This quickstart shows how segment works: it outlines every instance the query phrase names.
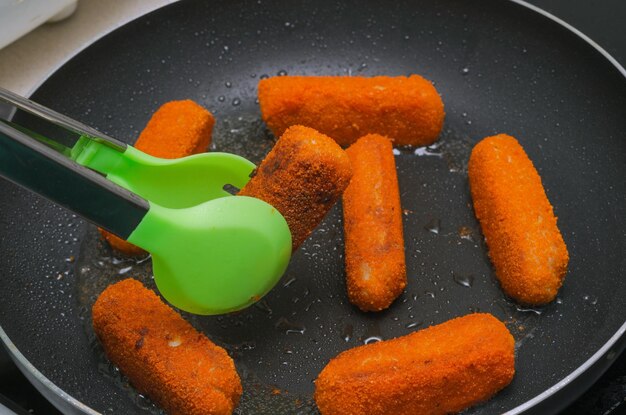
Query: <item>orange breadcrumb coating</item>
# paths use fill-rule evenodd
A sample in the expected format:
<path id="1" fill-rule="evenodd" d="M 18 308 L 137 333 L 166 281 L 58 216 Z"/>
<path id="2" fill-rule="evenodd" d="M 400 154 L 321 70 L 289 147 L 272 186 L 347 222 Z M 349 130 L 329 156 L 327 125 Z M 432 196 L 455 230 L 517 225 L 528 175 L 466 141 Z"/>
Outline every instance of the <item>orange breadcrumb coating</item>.
<path id="1" fill-rule="evenodd" d="M 345 152 L 330 138 L 311 128 L 300 126 L 293 126 L 286 130 L 270 152 L 259 166 L 254 176 L 239 193 L 239 195 L 256 197 L 272 205 L 285 217 L 292 235 L 292 246 L 295 251 L 322 220 L 341 195 L 349 183 L 352 173 L 349 159 Z"/>
<path id="2" fill-rule="evenodd" d="M 502 134 L 484 139 L 473 148 L 469 163 L 469 179 L 475 214 L 479 221 L 489 249 L 489 254 L 497 276 L 506 294 L 522 303 L 537 305 L 548 303 L 555 298 L 566 273 L 569 256 L 550 203 L 547 198 L 539 175 L 523 149 L 513 137 Z"/>
<path id="3" fill-rule="evenodd" d="M 191 100 L 173 101 L 164 104 L 156 111 L 140 135 L 135 144 L 135 148 L 155 157 L 170 159 L 179 158 L 207 151 L 211 140 L 211 135 L 214 122 L 214 118 L 210 112 Z"/>
<path id="4" fill-rule="evenodd" d="M 406 285 L 406 272 L 403 233 L 399 191 L 394 157 L 390 140 L 380 135 L 368 135 L 361 138 L 346 150 L 351 162 L 353 174 L 350 184 L 343 194 L 343 201 L 347 286 L 350 301 L 364 311 L 379 311 L 388 307 L 402 292 Z"/>
<path id="5" fill-rule="evenodd" d="M 398 415 L 445 414 L 457 412 L 488 399 L 511 382 L 514 375 L 514 339 L 504 325 L 490 314 L 471 314 L 395 339 L 357 347 L 342 353 L 328 363 L 316 381 L 315 399 L 322 415 Z"/>
<path id="6" fill-rule="evenodd" d="M 93 307 L 93 327 L 109 359 L 127 376 L 134 387 L 140 392 L 147 395 L 170 415 L 231 415 L 238 403 L 243 390 L 233 362 L 225 350 L 214 344 L 202 334 L 197 331 L 153 292 L 136 280 L 126 279 L 110 286 L 102 292 Z"/>
<path id="7" fill-rule="evenodd" d="M 135 143 L 135 148 L 155 157 L 170 159 L 179 158 L 207 151 L 211 138 L 212 129 L 214 124 L 214 118 L 210 112 L 191 100 L 173 101 L 164 104 L 155 112 Z M 113 249 L 128 256 L 136 256 L 145 254 L 144 250 L 112 234 L 100 229 L 101 233 Z"/>
<path id="8" fill-rule="evenodd" d="M 304 76 L 281 76 L 260 80 L 258 87 L 258 95 L 263 119 L 278 138 L 289 126 L 299 124 L 314 128 L 331 137 L 344 147 L 354 143 L 359 137 L 371 133 L 381 134 L 392 138 L 395 146 L 422 146 L 432 144 L 437 138 L 442 128 L 444 116 L 443 102 L 431 82 L 417 75 L 392 77 L 384 76 L 369 77 L 356 77 L 326 76 L 322 77 Z"/>

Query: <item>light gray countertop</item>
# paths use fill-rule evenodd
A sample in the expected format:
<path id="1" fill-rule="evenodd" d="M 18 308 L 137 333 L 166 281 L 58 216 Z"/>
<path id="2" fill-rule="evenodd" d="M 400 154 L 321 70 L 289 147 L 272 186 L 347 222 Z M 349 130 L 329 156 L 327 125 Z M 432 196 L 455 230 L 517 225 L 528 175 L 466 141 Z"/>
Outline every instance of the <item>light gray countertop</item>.
<path id="1" fill-rule="evenodd" d="M 70 58 L 97 39 L 133 19 L 177 0 L 79 0 L 76 12 L 68 18 L 59 22 L 45 24 L 11 44 L 0 50 L 0 86 L 23 95 L 28 95 L 46 79 L 49 75 Z"/>

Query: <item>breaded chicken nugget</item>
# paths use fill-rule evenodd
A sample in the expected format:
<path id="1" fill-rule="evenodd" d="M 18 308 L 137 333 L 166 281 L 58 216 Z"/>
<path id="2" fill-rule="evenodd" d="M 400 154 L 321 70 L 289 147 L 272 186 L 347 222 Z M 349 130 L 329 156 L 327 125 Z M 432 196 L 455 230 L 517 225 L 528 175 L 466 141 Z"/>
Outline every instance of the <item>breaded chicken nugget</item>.
<path id="1" fill-rule="evenodd" d="M 341 353 L 324 368 L 316 381 L 315 400 L 322 415 L 406 415 L 447 414 L 457 412 L 488 399 L 511 382 L 514 375 L 514 339 L 504 325 L 490 314 L 471 314 L 395 339 L 357 347 Z"/>
<path id="2" fill-rule="evenodd" d="M 179 158 L 207 151 L 210 142 L 214 119 L 211 113 L 191 100 L 172 101 L 163 105 L 155 112 L 135 143 L 134 147 L 146 153 L 155 157 L 170 159 Z M 129 256 L 136 256 L 146 253 L 142 249 L 112 234 L 101 229 L 100 232 L 113 249 Z"/>
<path id="3" fill-rule="evenodd" d="M 239 195 L 255 197 L 268 203 L 274 207 L 285 217 L 292 235 L 292 246 L 295 251 L 322 220 L 341 195 L 349 183 L 352 173 L 349 159 L 345 152 L 330 138 L 311 128 L 300 126 L 293 126 L 286 130 L 270 152 L 259 166 L 254 176 L 239 193 Z"/>
<path id="4" fill-rule="evenodd" d="M 258 87 L 258 95 L 263 119 L 275 135 L 280 136 L 289 126 L 298 124 L 311 127 L 333 138 L 342 146 L 348 146 L 364 135 L 374 133 L 384 135 L 391 138 L 395 146 L 422 146 L 432 144 L 437 138 L 442 128 L 444 116 L 443 102 L 432 83 L 418 75 L 392 77 L 384 76 L 369 77 L 325 76 L 321 77 L 309 76 L 281 76 L 260 80 Z"/>
<path id="5" fill-rule="evenodd" d="M 547 198 L 539 175 L 528 157 L 515 138 L 502 134 L 484 139 L 472 149 L 469 165 L 469 179 L 475 214 L 479 221 L 489 249 L 489 254 L 497 276 L 505 293 L 519 302 L 534 305 L 544 304 L 554 300 L 566 274 L 569 257 L 567 249 L 557 225 L 557 219 Z"/>
<path id="6" fill-rule="evenodd" d="M 388 307 L 402 292 L 406 285 L 406 271 L 400 198 L 394 157 L 390 140 L 380 135 L 368 135 L 361 138 L 346 150 L 352 164 L 353 176 L 350 184 L 343 195 L 343 205 L 346 261 L 347 288 L 350 301 L 364 311 L 379 311 Z"/>
<path id="7" fill-rule="evenodd" d="M 139 392 L 144 393 L 171 415 L 230 415 L 237 406 L 243 389 L 233 362 L 225 350 L 216 345 L 196 330 L 171 308 L 161 301 L 159 297 L 136 280 L 126 279 L 110 286 L 102 292 L 93 307 L 93 327 L 108 357 L 129 379 L 132 384 Z"/>

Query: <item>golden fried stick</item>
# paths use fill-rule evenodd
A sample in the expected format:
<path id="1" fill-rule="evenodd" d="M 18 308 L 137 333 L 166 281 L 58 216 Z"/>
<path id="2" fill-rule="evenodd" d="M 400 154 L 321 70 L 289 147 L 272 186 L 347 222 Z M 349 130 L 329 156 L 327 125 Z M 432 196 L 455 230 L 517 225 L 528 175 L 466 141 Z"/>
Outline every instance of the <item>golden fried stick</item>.
<path id="1" fill-rule="evenodd" d="M 397 146 L 422 146 L 432 144 L 437 138 L 442 128 L 444 116 L 444 107 L 441 99 L 431 82 L 417 75 L 392 77 L 384 76 L 369 77 L 325 76 L 281 76 L 260 80 L 258 87 L 258 95 L 263 119 L 277 138 L 291 125 L 303 125 L 313 128 L 331 137 L 344 147 L 354 143 L 358 138 L 371 133 L 376 133 L 390 137 Z"/>
<path id="2" fill-rule="evenodd" d="M 349 183 L 352 173 L 349 158 L 341 148 L 330 138 L 311 128 L 300 126 L 293 126 L 286 130 L 270 152 L 259 166 L 254 176 L 238 194 L 258 198 L 273 206 L 285 217 L 292 235 L 292 246 L 294 251 L 307 238 L 335 203 Z"/>
<path id="3" fill-rule="evenodd" d="M 210 142 L 214 119 L 210 112 L 191 100 L 172 101 L 163 105 L 155 112 L 135 143 L 135 148 L 155 157 L 170 159 L 179 158 L 207 151 Z M 142 249 L 112 234 L 101 229 L 100 232 L 113 249 L 129 256 L 136 256 L 145 253 Z"/>
<path id="4" fill-rule="evenodd" d="M 566 246 L 557 225 L 557 221 L 542 185 L 541 179 L 530 160 L 515 138 L 502 134 L 484 139 L 472 149 L 468 168 L 470 185 L 475 214 L 479 221 L 489 249 L 489 254 L 498 278 L 505 293 L 519 302 L 534 305 L 544 304 L 554 300 L 566 274 L 569 257 Z"/>
<path id="5" fill-rule="evenodd" d="M 514 374 L 514 339 L 504 325 L 490 314 L 471 314 L 395 339 L 357 347 L 341 353 L 324 368 L 316 381 L 315 400 L 322 415 L 404 415 L 445 414 L 457 412 L 488 399 L 511 382 Z"/>
<path id="6" fill-rule="evenodd" d="M 361 138 L 346 150 L 352 164 L 353 176 L 350 184 L 343 195 L 343 205 L 346 261 L 347 287 L 350 301 L 364 311 L 379 311 L 388 307 L 406 287 L 406 272 L 400 198 L 394 157 L 390 140 L 380 135 L 368 135 Z"/>
<path id="7" fill-rule="evenodd" d="M 176 312 L 160 300 L 155 293 L 134 279 L 126 279 L 110 286 L 102 292 L 93 307 L 93 327 L 108 357 L 129 379 L 131 383 L 138 391 L 147 395 L 171 415 L 230 415 L 238 403 L 243 390 L 233 362 L 225 350 L 214 344 L 202 334 L 198 332 Z"/>

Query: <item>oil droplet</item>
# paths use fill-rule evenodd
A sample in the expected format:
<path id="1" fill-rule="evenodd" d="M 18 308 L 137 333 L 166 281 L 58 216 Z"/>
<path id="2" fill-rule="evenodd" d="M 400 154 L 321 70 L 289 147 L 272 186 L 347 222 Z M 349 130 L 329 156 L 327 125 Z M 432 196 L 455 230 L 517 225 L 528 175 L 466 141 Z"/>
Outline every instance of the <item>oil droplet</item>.
<path id="1" fill-rule="evenodd" d="M 440 158 L 444 157 L 443 156 L 443 154 L 437 151 L 437 147 L 433 146 L 423 146 L 425 147 L 420 147 L 416 148 L 413 152 L 414 155 L 421 156 L 432 156 Z"/>
<path id="2" fill-rule="evenodd" d="M 275 325 L 276 329 L 283 330 L 287 334 L 304 334 L 306 329 L 302 326 L 291 322 L 285 318 L 281 316 Z"/>
<path id="3" fill-rule="evenodd" d="M 288 287 L 294 283 L 297 280 L 296 277 L 292 277 L 286 281 L 283 285 L 283 287 Z"/>
<path id="4" fill-rule="evenodd" d="M 435 293 L 429 291 L 425 291 L 424 294 L 424 295 L 428 296 L 432 298 L 435 298 Z"/>
<path id="5" fill-rule="evenodd" d="M 132 266 L 129 266 L 121 268 L 118 272 L 119 275 L 123 275 L 127 273 L 133 269 L 133 267 Z"/>
<path id="6" fill-rule="evenodd" d="M 368 344 L 377 342 L 383 340 L 379 324 L 375 321 L 372 325 L 368 326 L 364 335 L 360 339 L 363 344 Z"/>
<path id="7" fill-rule="evenodd" d="M 234 98 L 232 102 L 233 107 L 234 106 L 236 106 L 240 105 L 241 101 L 239 98 Z"/>
<path id="8" fill-rule="evenodd" d="M 256 348 L 256 342 L 252 341 L 245 341 L 243 342 L 238 344 L 234 344 L 230 346 L 234 350 L 239 352 L 253 350 Z"/>
<path id="9" fill-rule="evenodd" d="M 265 79 L 269 78 L 269 75 L 267 74 L 261 74 L 259 77 L 259 79 Z"/>
<path id="10" fill-rule="evenodd" d="M 435 234 L 439 234 L 441 229 L 441 223 L 440 219 L 433 219 L 425 225 L 424 228 L 428 231 Z"/>
<path id="11" fill-rule="evenodd" d="M 224 102 L 225 100 L 225 96 L 222 95 L 218 97 L 218 101 L 220 102 Z"/>
<path id="12" fill-rule="evenodd" d="M 230 81 L 226 81 L 225 84 L 226 88 L 230 88 L 232 87 L 232 83 Z"/>
<path id="13" fill-rule="evenodd" d="M 140 265 L 147 262 L 147 261 L 151 259 L 151 255 L 149 254 L 144 257 L 142 257 L 135 259 L 135 264 Z"/>
<path id="14" fill-rule="evenodd" d="M 115 257 L 112 257 L 111 259 L 111 263 L 114 265 L 118 265 L 123 263 L 124 261 L 123 259 Z M 101 262 L 100 260 L 99 262 Z"/>
<path id="15" fill-rule="evenodd" d="M 584 295 L 583 298 L 584 301 L 592 305 L 596 305 L 598 303 L 598 299 L 596 296 L 590 295 Z"/>
<path id="16" fill-rule="evenodd" d="M 134 399 L 134 401 L 142 410 L 151 411 L 151 412 L 157 409 L 155 406 L 155 404 L 151 402 L 148 398 L 141 394 L 137 394 L 136 399 Z"/>
<path id="17" fill-rule="evenodd" d="M 409 329 L 415 328 L 423 324 L 423 322 L 410 322 L 412 323 L 408 323 L 405 327 Z"/>
<path id="18" fill-rule="evenodd" d="M 286 70 L 279 70 L 277 73 L 278 76 L 286 76 L 288 74 Z"/>
<path id="19" fill-rule="evenodd" d="M 352 324 L 346 324 L 343 328 L 342 330 L 341 337 L 345 342 L 349 342 L 351 339 L 353 335 L 354 328 Z"/>
<path id="20" fill-rule="evenodd" d="M 469 74 L 469 68 L 465 67 L 461 70 L 462 75 L 466 75 Z"/>
<path id="21" fill-rule="evenodd" d="M 312 306 L 316 304 L 317 303 L 321 303 L 321 300 L 318 298 L 316 299 L 310 303 L 305 307 L 305 312 L 309 312 Z"/>
<path id="22" fill-rule="evenodd" d="M 518 312 L 527 313 L 533 313 L 537 315 L 541 315 L 543 312 L 542 310 L 531 308 L 526 308 L 516 305 L 515 308 Z"/>
<path id="23" fill-rule="evenodd" d="M 370 336 L 372 337 L 368 337 L 363 340 L 363 344 L 371 344 L 379 342 L 383 340 L 381 337 L 377 336 Z"/>
<path id="24" fill-rule="evenodd" d="M 470 288 L 473 285 L 474 277 L 473 275 L 461 275 L 454 273 L 453 276 L 453 280 L 458 284 L 464 287 Z"/>

